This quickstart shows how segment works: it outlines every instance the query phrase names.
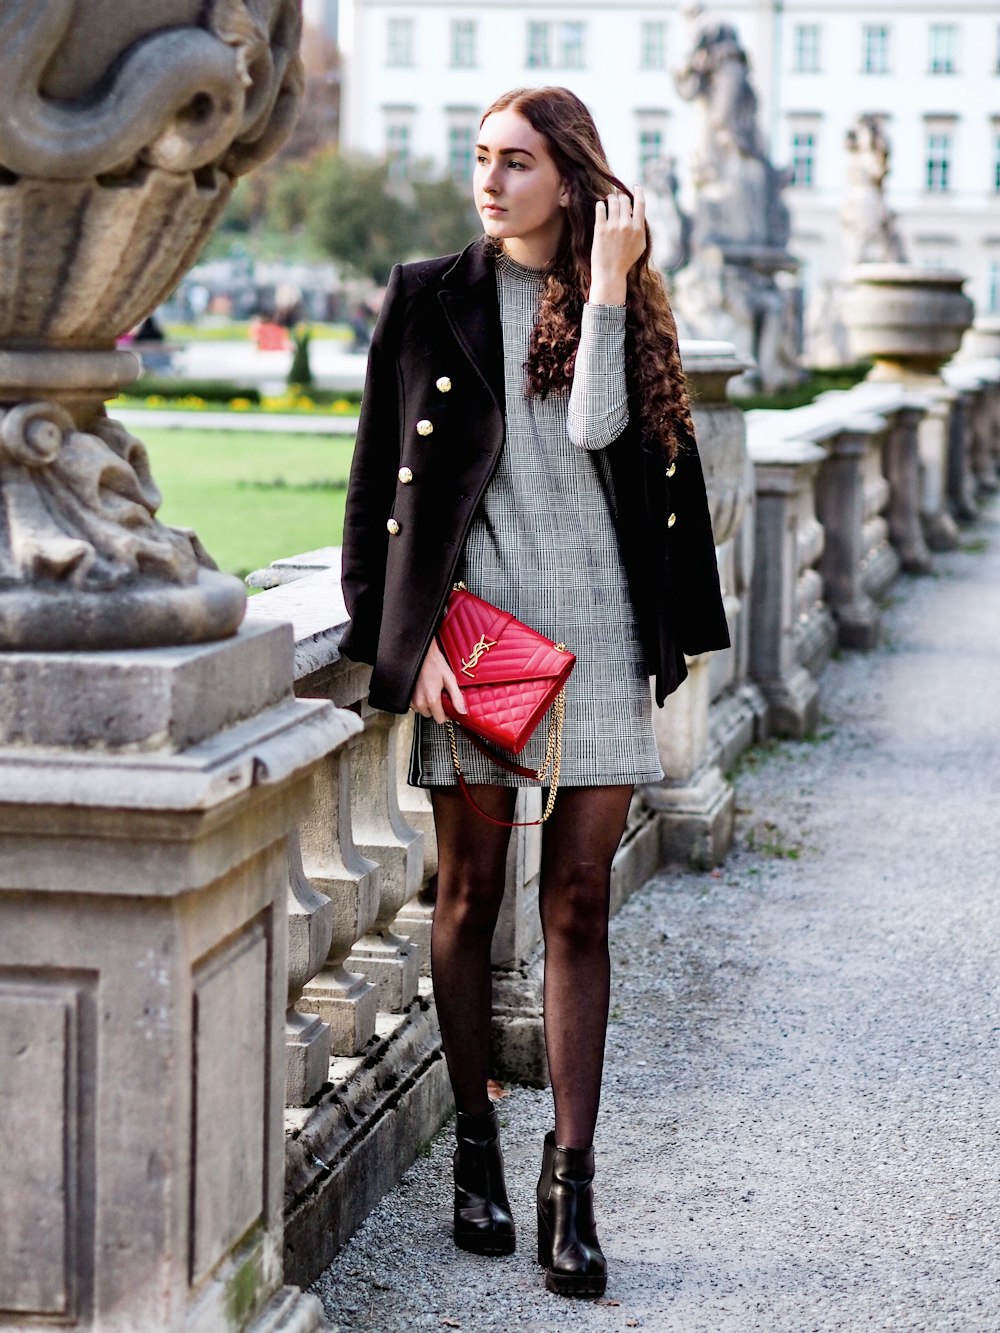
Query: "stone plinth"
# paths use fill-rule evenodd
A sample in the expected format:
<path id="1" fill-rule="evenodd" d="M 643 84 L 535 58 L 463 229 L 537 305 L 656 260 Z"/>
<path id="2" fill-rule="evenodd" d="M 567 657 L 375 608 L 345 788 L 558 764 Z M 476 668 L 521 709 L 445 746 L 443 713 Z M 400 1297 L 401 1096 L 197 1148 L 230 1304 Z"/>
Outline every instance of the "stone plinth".
<path id="1" fill-rule="evenodd" d="M 836 636 L 833 621 L 822 599 L 822 581 L 816 567 L 823 549 L 823 530 L 815 515 L 814 496 L 817 475 L 826 453 L 817 445 L 797 440 L 771 441 L 760 438 L 750 442 L 756 482 L 756 557 L 752 584 L 751 637 L 751 669 L 768 702 L 770 728 L 778 735 L 801 737 L 814 729 L 819 718 L 819 689 L 817 677 L 827 659 Z"/>
<path id="2" fill-rule="evenodd" d="M 315 762 L 346 739 L 358 722 L 325 704 L 304 704 L 291 697 L 291 636 L 287 627 L 264 627 L 218 645 L 90 655 L 26 654 L 0 657 L 0 673 L 17 709 L 8 710 L 0 748 L 0 1093 L 5 1136 L 19 1148 L 0 1172 L 0 1213 L 7 1227 L 0 1263 L 0 1322 L 42 1319 L 82 1331 L 322 1328 L 318 1303 L 282 1286 L 282 1211 L 288 862 L 287 841 L 305 806 Z"/>

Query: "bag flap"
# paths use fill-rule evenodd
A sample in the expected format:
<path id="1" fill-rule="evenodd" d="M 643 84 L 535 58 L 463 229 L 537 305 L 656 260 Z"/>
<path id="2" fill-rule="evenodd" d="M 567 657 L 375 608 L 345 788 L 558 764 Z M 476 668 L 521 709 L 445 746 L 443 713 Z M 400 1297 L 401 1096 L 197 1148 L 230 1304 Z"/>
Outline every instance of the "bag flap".
<path id="1" fill-rule="evenodd" d="M 510 616 L 471 594 L 453 593 L 438 635 L 444 653 L 463 688 L 512 681 L 558 679 L 566 674 L 575 661 L 573 654 L 556 648 L 549 640 Z"/>

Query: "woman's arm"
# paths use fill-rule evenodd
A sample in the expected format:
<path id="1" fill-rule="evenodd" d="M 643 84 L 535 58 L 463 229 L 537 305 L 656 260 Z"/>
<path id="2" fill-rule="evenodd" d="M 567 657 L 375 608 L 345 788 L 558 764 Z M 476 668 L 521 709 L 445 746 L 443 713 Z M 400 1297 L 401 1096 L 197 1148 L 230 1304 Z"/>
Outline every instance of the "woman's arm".
<path id="1" fill-rule="evenodd" d="M 645 207 L 642 189 L 636 185 L 633 204 L 626 195 L 617 193 L 596 202 L 594 235 L 591 256 L 591 285 L 584 311 L 569 406 L 568 431 L 572 443 L 590 450 L 605 448 L 621 434 L 628 422 L 625 368 L 625 309 L 628 273 L 642 255 L 646 247 Z"/>
<path id="2" fill-rule="evenodd" d="M 590 450 L 598 450 L 607 446 L 620 436 L 629 420 L 625 370 L 625 306 L 600 305 L 588 303 L 584 306 L 580 341 L 576 359 L 568 412 L 568 433 L 573 445 Z"/>

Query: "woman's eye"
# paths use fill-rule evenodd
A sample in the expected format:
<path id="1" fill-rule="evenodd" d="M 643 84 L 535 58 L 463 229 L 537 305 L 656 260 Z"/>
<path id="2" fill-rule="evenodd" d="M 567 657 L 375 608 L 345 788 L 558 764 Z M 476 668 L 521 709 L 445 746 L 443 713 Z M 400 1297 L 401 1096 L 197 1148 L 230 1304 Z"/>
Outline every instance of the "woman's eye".
<path id="1" fill-rule="evenodd" d="M 524 169 L 525 164 L 515 160 L 508 161 L 508 166 L 511 168 L 515 168 Z"/>

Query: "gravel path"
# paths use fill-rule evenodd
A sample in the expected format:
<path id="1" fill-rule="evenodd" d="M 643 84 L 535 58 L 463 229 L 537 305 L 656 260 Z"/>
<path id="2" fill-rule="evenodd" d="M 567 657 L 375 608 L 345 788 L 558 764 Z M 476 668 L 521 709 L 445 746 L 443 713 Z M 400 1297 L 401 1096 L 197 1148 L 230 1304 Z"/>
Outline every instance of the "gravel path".
<path id="1" fill-rule="evenodd" d="M 898 583 L 882 649 L 833 661 L 823 679 L 824 721 L 816 740 L 768 745 L 746 757 L 736 780 L 740 811 L 736 847 L 720 872 L 661 875 L 630 901 L 612 925 L 613 989 L 604 1096 L 596 1141 L 598 1219 L 611 1274 L 604 1301 L 573 1301 L 546 1293 L 534 1258 L 533 1194 L 543 1133 L 551 1126 L 550 1094 L 514 1086 L 501 1104 L 509 1187 L 520 1230 L 516 1255 L 488 1260 L 457 1252 L 450 1239 L 450 1123 L 315 1285 L 335 1330 L 462 1329 L 470 1331 L 647 1329 L 671 1333 L 799 1333 L 806 1330 L 1000 1330 L 1000 1060 L 1000 738 L 1000 506 L 954 552 L 939 559 L 937 577 Z"/>

